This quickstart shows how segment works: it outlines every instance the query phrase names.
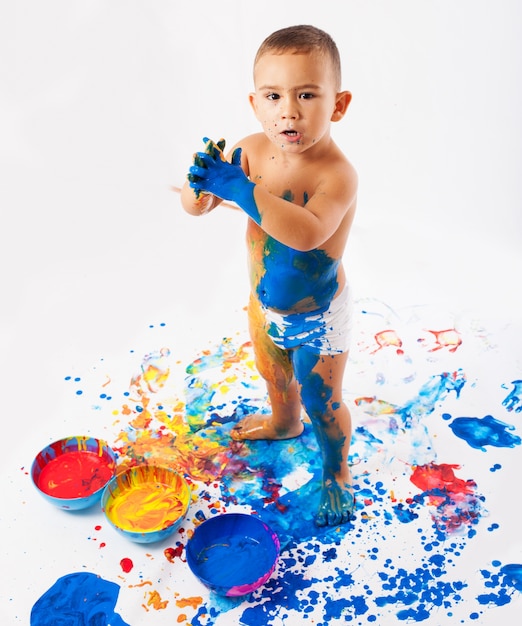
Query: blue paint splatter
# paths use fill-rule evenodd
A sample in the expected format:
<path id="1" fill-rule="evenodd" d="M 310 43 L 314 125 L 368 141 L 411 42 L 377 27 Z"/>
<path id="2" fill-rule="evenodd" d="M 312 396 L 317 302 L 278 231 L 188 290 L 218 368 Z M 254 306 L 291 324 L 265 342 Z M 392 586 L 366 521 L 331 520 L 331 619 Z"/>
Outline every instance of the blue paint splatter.
<path id="1" fill-rule="evenodd" d="M 508 411 L 522 412 L 522 380 L 516 380 L 511 383 L 514 387 L 513 389 L 503 401 L 502 404 Z"/>
<path id="2" fill-rule="evenodd" d="M 408 523 L 419 517 L 417 513 L 412 510 L 412 508 L 405 507 L 403 503 L 400 503 L 393 507 L 394 512 L 398 520 L 403 523 Z"/>
<path id="3" fill-rule="evenodd" d="M 97 626 L 129 626 L 119 615 L 114 612 L 120 588 L 117 584 L 103 579 L 95 574 L 82 572 L 70 574 L 58 579 L 54 585 L 34 604 L 31 613 L 30 622 L 31 626 L 77 625 L 82 624 Z"/>
<path id="4" fill-rule="evenodd" d="M 481 419 L 473 417 L 460 417 L 453 420 L 449 425 L 456 436 L 466 441 L 472 447 L 486 452 L 486 445 L 498 447 L 513 447 L 521 444 L 521 438 L 506 431 L 513 430 L 515 427 L 495 419 L 490 414 Z"/>
<path id="5" fill-rule="evenodd" d="M 481 605 L 489 605 L 502 606 L 510 603 L 513 597 L 513 589 L 522 593 L 522 564 L 507 564 L 502 567 L 500 561 L 495 561 L 491 564 L 500 570 L 497 572 L 486 569 L 481 570 L 481 574 L 485 580 L 484 586 L 490 590 L 488 593 L 481 594 L 476 598 Z"/>

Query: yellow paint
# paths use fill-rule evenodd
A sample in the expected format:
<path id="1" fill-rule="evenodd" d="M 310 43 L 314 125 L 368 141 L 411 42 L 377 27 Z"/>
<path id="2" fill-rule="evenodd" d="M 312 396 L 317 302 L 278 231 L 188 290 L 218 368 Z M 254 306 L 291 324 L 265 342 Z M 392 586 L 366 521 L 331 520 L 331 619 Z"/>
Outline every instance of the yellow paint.
<path id="1" fill-rule="evenodd" d="M 190 490 L 180 476 L 161 467 L 145 466 L 140 466 L 117 476 L 105 509 L 108 517 L 116 526 L 124 530 L 135 532 L 152 532 L 161 530 L 169 526 L 186 513 L 191 495 Z"/>

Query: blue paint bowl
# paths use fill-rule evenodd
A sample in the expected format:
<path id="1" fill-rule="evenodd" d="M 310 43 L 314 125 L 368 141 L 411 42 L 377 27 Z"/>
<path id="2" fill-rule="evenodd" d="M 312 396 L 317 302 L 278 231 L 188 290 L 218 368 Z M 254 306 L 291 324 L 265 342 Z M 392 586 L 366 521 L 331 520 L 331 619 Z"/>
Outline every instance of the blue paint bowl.
<path id="1" fill-rule="evenodd" d="M 86 436 L 74 436 L 55 441 L 44 448 L 36 455 L 31 468 L 31 477 L 34 485 L 39 492 L 46 500 L 59 508 L 70 511 L 88 508 L 99 502 L 104 488 L 115 473 L 116 465 L 116 456 L 114 452 L 104 440 Z"/>
<path id="2" fill-rule="evenodd" d="M 108 521 L 119 534 L 132 541 L 139 543 L 150 543 L 162 541 L 179 528 L 187 512 L 191 498 L 190 488 L 184 477 L 170 468 L 154 465 L 139 465 L 114 476 L 106 486 L 101 497 L 101 506 Z"/>
<path id="3" fill-rule="evenodd" d="M 191 571 L 207 588 L 221 596 L 236 597 L 248 594 L 264 584 L 271 576 L 276 566 L 280 549 L 280 542 L 275 532 L 260 519 L 251 515 L 236 513 L 227 513 L 208 519 L 196 528 L 193 535 L 186 545 L 186 558 Z"/>

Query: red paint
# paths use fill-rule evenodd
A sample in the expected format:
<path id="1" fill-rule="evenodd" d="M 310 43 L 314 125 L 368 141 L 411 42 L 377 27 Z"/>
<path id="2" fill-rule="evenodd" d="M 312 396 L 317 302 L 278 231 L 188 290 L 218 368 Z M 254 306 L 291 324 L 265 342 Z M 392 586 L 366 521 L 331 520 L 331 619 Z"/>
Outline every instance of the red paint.
<path id="1" fill-rule="evenodd" d="M 120 560 L 120 565 L 123 571 L 123 572 L 128 573 L 132 570 L 134 565 L 132 560 L 129 558 L 124 558 Z"/>
<path id="2" fill-rule="evenodd" d="M 105 542 L 101 542 L 99 546 L 100 549 L 106 547 L 106 543 Z"/>
<path id="3" fill-rule="evenodd" d="M 374 354 L 383 348 L 392 346 L 397 348 L 397 354 L 401 355 L 404 354 L 402 347 L 402 341 L 398 335 L 395 330 L 389 329 L 378 332 L 373 336 L 378 345 L 379 346 L 370 353 Z"/>
<path id="4" fill-rule="evenodd" d="M 38 486 L 45 493 L 56 498 L 69 499 L 89 496 L 104 486 L 112 476 L 113 472 L 107 459 L 94 452 L 86 451 L 71 451 L 57 456 L 43 467 L 38 480 Z"/>
<path id="5" fill-rule="evenodd" d="M 441 464 L 439 465 L 432 463 L 427 465 L 415 467 L 410 479 L 412 483 L 424 491 L 428 491 L 439 490 L 447 494 L 451 494 L 457 496 L 470 495 L 474 493 L 477 484 L 471 480 L 465 480 L 455 476 L 454 469 L 459 469 L 460 465 Z"/>
<path id="6" fill-rule="evenodd" d="M 437 508 L 432 515 L 438 528 L 447 532 L 458 530 L 464 525 L 473 524 L 481 514 L 480 499 L 476 493 L 477 484 L 472 480 L 466 480 L 456 477 L 453 469 L 458 469 L 459 465 L 439 464 L 430 464 L 416 467 L 410 479 L 416 486 L 423 490 L 424 494 L 428 499 L 428 504 Z"/>
<path id="7" fill-rule="evenodd" d="M 177 548 L 169 547 L 164 550 L 164 554 L 166 558 L 169 562 L 173 563 L 175 558 L 177 557 L 184 561 L 181 557 L 184 548 L 183 544 L 179 543 L 178 543 L 176 547 Z"/>
<path id="8" fill-rule="evenodd" d="M 455 352 L 463 342 L 458 331 L 454 329 L 446 329 L 441 331 L 428 330 L 434 337 L 436 344 L 429 352 L 433 352 L 443 348 L 448 348 L 449 352 Z"/>

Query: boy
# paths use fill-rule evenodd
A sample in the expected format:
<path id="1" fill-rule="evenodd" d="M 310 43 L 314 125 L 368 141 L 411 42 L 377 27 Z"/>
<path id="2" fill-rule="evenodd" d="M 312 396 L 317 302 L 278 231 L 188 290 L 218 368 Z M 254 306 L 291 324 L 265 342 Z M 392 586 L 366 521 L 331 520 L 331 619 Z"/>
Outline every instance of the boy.
<path id="1" fill-rule="evenodd" d="M 302 434 L 301 406 L 310 419 L 322 453 L 323 472 L 320 505 L 315 520 L 320 527 L 348 522 L 355 505 L 348 460 L 351 437 L 351 415 L 342 398 L 343 376 L 348 357 L 350 326 L 350 293 L 341 261 L 356 209 L 357 173 L 330 137 L 330 124 L 342 119 L 351 101 L 351 93 L 341 90 L 341 73 L 338 49 L 329 35 L 314 26 L 295 26 L 276 31 L 261 44 L 254 61 L 254 91 L 248 98 L 263 131 L 237 142 L 227 162 L 223 154 L 225 142 L 205 140 L 205 150 L 196 154 L 180 197 L 186 211 L 197 216 L 208 212 L 224 200 L 232 200 L 248 215 L 247 238 L 251 293 L 248 310 L 249 326 L 258 370 L 266 381 L 272 414 L 248 415 L 230 431 L 234 440 L 285 439 Z"/>

